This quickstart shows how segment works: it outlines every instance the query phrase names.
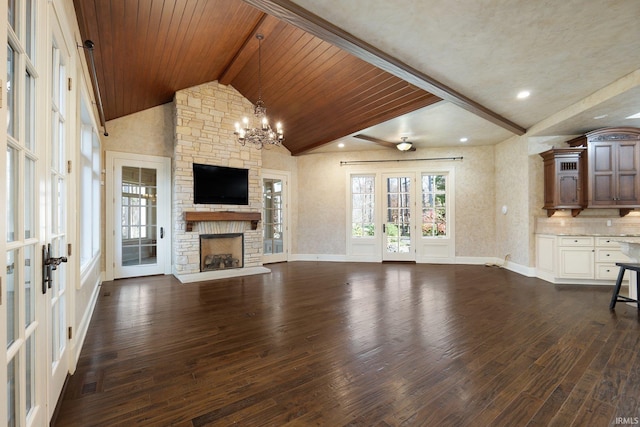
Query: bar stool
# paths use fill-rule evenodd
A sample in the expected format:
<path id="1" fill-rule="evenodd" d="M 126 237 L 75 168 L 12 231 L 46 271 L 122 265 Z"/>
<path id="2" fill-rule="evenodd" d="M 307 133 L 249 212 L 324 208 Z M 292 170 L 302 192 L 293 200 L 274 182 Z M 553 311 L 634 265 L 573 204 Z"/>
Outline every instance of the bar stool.
<path id="1" fill-rule="evenodd" d="M 640 310 L 640 302 L 638 299 L 634 299 L 624 296 L 619 295 L 620 290 L 624 275 L 626 270 L 631 270 L 636 272 L 636 292 L 637 298 L 640 298 L 640 264 L 632 263 L 616 263 L 616 265 L 620 267 L 619 273 L 617 279 L 612 296 L 609 308 L 614 311 L 616 302 L 636 302 L 639 312 Z M 631 280 L 630 283 L 631 286 Z"/>

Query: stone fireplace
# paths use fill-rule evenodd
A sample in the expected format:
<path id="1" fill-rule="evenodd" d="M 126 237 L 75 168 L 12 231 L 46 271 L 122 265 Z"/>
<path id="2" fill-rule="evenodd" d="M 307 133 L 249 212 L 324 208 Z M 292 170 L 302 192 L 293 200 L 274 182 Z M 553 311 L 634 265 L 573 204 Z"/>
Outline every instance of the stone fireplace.
<path id="1" fill-rule="evenodd" d="M 262 266 L 262 229 L 260 215 L 262 208 L 262 190 L 261 179 L 262 151 L 239 145 L 234 136 L 235 123 L 239 118 L 253 114 L 253 105 L 232 87 L 211 82 L 176 92 L 174 100 L 175 114 L 175 141 L 172 167 L 173 183 L 172 217 L 174 221 L 173 236 L 173 273 L 183 283 L 267 273 L 269 269 Z M 193 163 L 249 169 L 249 199 L 246 205 L 195 204 L 193 196 Z M 201 255 L 201 235 L 225 235 L 241 234 L 239 250 L 237 244 L 232 248 L 207 250 Z"/>
<path id="2" fill-rule="evenodd" d="M 204 234 L 200 235 L 200 272 L 209 271 L 222 270 L 232 268 L 242 268 L 244 263 L 244 239 L 242 233 L 228 233 L 224 234 Z"/>

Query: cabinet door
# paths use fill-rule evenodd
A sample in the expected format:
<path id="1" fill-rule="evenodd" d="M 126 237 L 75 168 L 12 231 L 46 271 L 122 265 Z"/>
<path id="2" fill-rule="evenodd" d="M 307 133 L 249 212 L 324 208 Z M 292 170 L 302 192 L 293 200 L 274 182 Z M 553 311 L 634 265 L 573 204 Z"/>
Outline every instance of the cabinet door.
<path id="1" fill-rule="evenodd" d="M 589 194 L 589 206 L 611 207 L 624 206 L 637 206 L 640 201 L 640 147 L 638 141 L 599 141 L 589 143 L 589 168 L 591 172 Z"/>
<path id="2" fill-rule="evenodd" d="M 634 205 L 638 204 L 638 156 L 639 152 L 637 142 L 621 142 L 617 144 L 617 164 L 616 185 L 617 189 L 615 202 L 619 205 Z"/>
<path id="3" fill-rule="evenodd" d="M 589 190 L 589 206 L 600 205 L 607 206 L 615 204 L 615 183 L 614 176 L 615 172 L 614 159 L 615 154 L 612 143 L 606 142 L 595 142 L 590 144 L 588 153 L 591 176 L 591 184 Z"/>
<path id="4" fill-rule="evenodd" d="M 580 188 L 577 173 L 571 174 L 558 174 L 558 188 L 559 206 L 576 206 L 579 202 L 579 196 Z"/>
<path id="5" fill-rule="evenodd" d="M 559 254 L 560 259 L 559 268 L 559 277 L 562 278 L 585 279 L 594 279 L 594 252 L 592 247 L 587 248 L 573 247 L 559 247 Z"/>

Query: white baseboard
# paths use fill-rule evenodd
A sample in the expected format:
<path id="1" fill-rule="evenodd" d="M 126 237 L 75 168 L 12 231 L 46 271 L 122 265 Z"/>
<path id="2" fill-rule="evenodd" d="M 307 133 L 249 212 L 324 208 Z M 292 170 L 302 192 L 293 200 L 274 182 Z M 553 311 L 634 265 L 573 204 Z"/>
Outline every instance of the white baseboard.
<path id="1" fill-rule="evenodd" d="M 289 257 L 289 261 L 314 261 L 337 262 L 349 262 L 346 255 L 320 254 L 293 254 Z M 358 262 L 372 262 L 363 259 Z"/>

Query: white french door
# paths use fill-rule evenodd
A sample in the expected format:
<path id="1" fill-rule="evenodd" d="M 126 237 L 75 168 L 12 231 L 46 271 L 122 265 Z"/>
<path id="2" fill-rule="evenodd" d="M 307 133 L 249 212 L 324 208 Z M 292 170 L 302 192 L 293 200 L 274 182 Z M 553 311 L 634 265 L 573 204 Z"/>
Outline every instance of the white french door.
<path id="1" fill-rule="evenodd" d="M 113 208 L 106 219 L 113 232 L 107 234 L 107 271 L 112 270 L 112 275 L 109 279 L 162 274 L 168 274 L 172 271 L 170 267 L 171 233 L 170 224 L 171 212 L 170 189 L 170 158 L 107 152 L 107 181 L 112 183 L 107 187 L 107 201 L 113 201 Z"/>
<path id="2" fill-rule="evenodd" d="M 287 261 L 288 247 L 288 239 L 289 241 L 287 222 L 288 190 L 288 174 L 271 171 L 263 172 L 262 186 L 263 190 L 263 210 L 262 214 L 263 234 L 263 263 L 270 263 Z"/>
<path id="3" fill-rule="evenodd" d="M 416 261 L 416 252 L 413 241 L 415 232 L 415 202 L 412 197 L 415 192 L 415 174 L 383 174 L 382 180 L 383 184 L 383 248 L 383 261 Z"/>
<path id="4" fill-rule="evenodd" d="M 50 60 L 52 77 L 51 82 L 50 107 L 51 129 L 46 176 L 46 186 L 47 190 L 45 214 L 46 218 L 46 242 L 42 249 L 43 264 L 50 264 L 43 267 L 43 279 L 42 290 L 46 293 L 48 341 L 47 362 L 49 372 L 48 381 L 48 418 L 52 415 L 69 370 L 69 351 L 67 329 L 70 322 L 67 315 L 70 302 L 70 280 L 72 275 L 68 273 L 67 258 L 67 245 L 70 240 L 68 233 L 68 211 L 69 185 L 67 173 L 67 162 L 71 157 L 69 135 L 69 105 L 70 101 L 67 82 L 69 77 L 70 54 L 66 49 L 61 30 L 56 19 L 51 16 L 53 34 L 50 55 Z"/>
<path id="5" fill-rule="evenodd" d="M 7 272 L 7 310 L 3 311 L 6 321 L 7 368 L 6 373 L 6 397 L 1 408 L 6 410 L 7 424 L 13 426 L 40 426 L 48 423 L 69 370 L 67 336 L 70 278 L 66 264 L 68 233 L 68 190 L 67 163 L 69 151 L 69 131 L 68 72 L 70 60 L 55 13 L 51 13 L 50 25 L 43 25 L 45 11 L 51 11 L 44 2 L 9 1 L 9 22 L 7 60 L 7 172 L 6 176 L 7 200 L 6 258 Z M 51 28 L 50 38 L 40 55 L 36 55 L 38 43 L 36 28 Z M 41 59 L 39 68 L 36 56 Z M 35 126 L 45 122 L 47 126 Z"/>
<path id="6" fill-rule="evenodd" d="M 349 173 L 347 177 L 350 188 L 347 203 L 350 208 L 347 213 L 347 247 L 349 259 L 357 261 L 413 261 L 423 263 L 455 263 L 455 216 L 454 174 L 452 167 L 440 167 L 435 170 L 425 170 Z"/>
<path id="7" fill-rule="evenodd" d="M 38 426 L 48 424 L 47 398 L 50 381 L 48 315 L 49 311 L 48 300 L 43 294 L 41 268 L 41 247 L 47 237 L 45 227 L 48 159 L 47 128 L 35 124 L 47 121 L 47 102 L 36 103 L 36 89 L 40 99 L 50 99 L 39 75 L 46 72 L 47 56 L 37 50 L 36 34 L 37 23 L 46 28 L 37 18 L 44 9 L 44 3 L 17 0 L 4 3 L 0 10 L 7 19 L 0 26 L 6 36 L 7 46 L 2 63 L 6 65 L 6 84 L 2 85 L 3 104 L 0 110 L 0 117 L 7 126 L 0 143 L 5 152 L 0 163 L 3 207 L 0 216 L 1 244 L 3 261 L 0 313 L 1 322 L 0 342 L 4 344 L 5 353 L 0 358 L 3 362 L 0 379 L 3 384 L 0 394 L 0 420 L 10 426 Z"/>

